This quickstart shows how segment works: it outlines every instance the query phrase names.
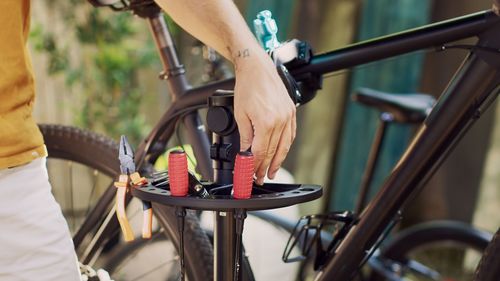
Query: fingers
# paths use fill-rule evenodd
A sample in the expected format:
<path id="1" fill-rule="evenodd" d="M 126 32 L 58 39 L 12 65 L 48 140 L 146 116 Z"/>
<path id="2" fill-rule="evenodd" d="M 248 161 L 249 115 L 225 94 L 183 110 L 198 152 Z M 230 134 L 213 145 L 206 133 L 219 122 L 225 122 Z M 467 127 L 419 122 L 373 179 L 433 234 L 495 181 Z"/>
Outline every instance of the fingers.
<path id="1" fill-rule="evenodd" d="M 292 120 L 289 120 L 283 131 L 275 154 L 273 157 L 268 170 L 268 177 L 273 180 L 282 163 L 286 157 L 290 149 L 293 139 L 294 130 L 293 127 L 294 126 Z"/>
<path id="2" fill-rule="evenodd" d="M 295 107 L 275 70 L 274 64 L 266 59 L 264 65 L 258 59 L 253 67 L 243 67 L 237 68 L 234 102 L 235 115 L 240 135 L 240 150 L 247 150 L 250 146 L 254 157 L 256 184 L 263 184 L 266 173 L 273 179 L 284 160 L 295 137 L 296 126 L 295 113 Z M 258 80 L 263 83 L 253 83 Z"/>
<path id="3" fill-rule="evenodd" d="M 263 184 L 266 173 L 268 173 L 269 178 L 274 178 L 274 177 L 282 162 L 285 158 L 290 148 L 292 141 L 292 117 L 275 117 L 275 120 L 267 120 L 268 124 L 264 127 L 263 134 L 259 135 L 257 131 L 252 149 L 252 151 L 256 158 L 256 170 L 257 184 Z M 257 129 L 263 126 L 256 126 Z M 273 160 L 272 166 L 270 165 Z M 283 116 L 288 116 L 287 114 Z"/>
<path id="4" fill-rule="evenodd" d="M 252 144 L 252 143 L 254 136 L 254 132 L 253 127 L 251 121 L 246 115 L 241 115 L 243 116 L 236 116 L 236 120 L 238 125 L 238 129 L 240 136 L 240 151 L 244 151 L 248 149 Z"/>
<path id="5" fill-rule="evenodd" d="M 274 153 L 278 144 L 279 140 L 279 134 L 278 137 L 273 134 L 276 132 L 280 132 L 282 128 L 273 127 L 273 123 L 268 121 L 261 125 L 256 125 L 256 129 L 254 139 L 252 146 L 252 152 L 254 156 L 256 183 L 262 186 L 264 179 L 270 160 L 266 162 L 269 153 Z"/>

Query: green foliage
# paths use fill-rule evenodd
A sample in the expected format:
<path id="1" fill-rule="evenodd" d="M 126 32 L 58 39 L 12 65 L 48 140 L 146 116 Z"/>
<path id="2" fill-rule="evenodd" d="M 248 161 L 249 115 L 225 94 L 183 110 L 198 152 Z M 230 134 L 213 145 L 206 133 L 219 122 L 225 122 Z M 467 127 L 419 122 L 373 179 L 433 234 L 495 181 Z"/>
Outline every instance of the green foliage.
<path id="1" fill-rule="evenodd" d="M 131 13 L 116 13 L 110 14 L 110 12 L 97 9 L 92 9 L 87 15 L 86 20 L 82 23 L 76 25 L 76 34 L 78 39 L 81 43 L 92 44 L 98 43 L 115 44 L 119 44 L 128 38 L 136 34 L 137 31 L 132 24 L 133 20 Z"/>
<path id="2" fill-rule="evenodd" d="M 58 48 L 53 33 L 44 33 L 40 26 L 37 26 L 37 28 L 33 29 L 31 33 L 31 41 L 34 42 L 34 46 L 35 50 L 40 51 L 44 51 L 50 54 L 49 64 L 47 66 L 47 70 L 49 74 L 54 74 L 58 73 L 67 69 L 68 63 L 68 52 L 67 48 Z"/>
<path id="3" fill-rule="evenodd" d="M 79 126 L 103 132 L 116 139 L 122 134 L 126 134 L 130 140 L 136 143 L 142 138 L 147 129 L 144 118 L 140 113 L 142 91 L 138 79 L 139 72 L 143 69 L 152 67 L 156 62 L 156 55 L 153 42 L 150 38 L 146 25 L 129 13 L 115 13 L 107 9 L 94 9 L 85 1 L 77 1 L 49 0 L 46 4 L 54 13 L 60 17 L 71 38 L 50 32 L 48 27 L 34 24 L 30 39 L 36 50 L 45 53 L 48 59 L 47 70 L 50 75 L 63 75 L 67 86 L 76 91 L 83 92 L 83 99 L 75 103 L 75 122 Z"/>

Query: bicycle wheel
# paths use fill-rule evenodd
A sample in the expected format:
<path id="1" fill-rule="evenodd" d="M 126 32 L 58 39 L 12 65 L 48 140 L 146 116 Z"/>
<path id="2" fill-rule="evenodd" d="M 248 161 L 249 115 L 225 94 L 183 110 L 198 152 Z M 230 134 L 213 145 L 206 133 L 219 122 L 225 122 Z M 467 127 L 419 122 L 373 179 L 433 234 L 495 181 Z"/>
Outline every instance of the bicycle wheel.
<path id="1" fill-rule="evenodd" d="M 107 189 L 119 173 L 118 154 L 118 146 L 113 140 L 88 131 L 72 127 L 56 125 L 40 125 L 49 154 L 48 161 L 49 178 L 53 187 L 53 193 L 61 207 L 64 215 L 73 234 L 85 220 L 88 213 L 103 193 Z M 173 211 L 169 217 L 162 212 L 158 221 L 162 228 L 162 232 L 167 238 L 163 240 L 161 250 L 157 250 L 159 256 L 153 256 L 147 245 L 158 244 L 152 240 L 144 244 L 137 254 L 124 256 L 120 263 L 113 268 L 107 270 L 111 272 L 114 280 L 170 280 L 167 278 L 176 278 L 179 274 L 177 247 L 179 238 Z M 186 217 L 185 236 L 185 258 L 187 275 L 189 280 L 207 280 L 207 276 L 213 276 L 213 256 L 211 243 L 199 225 L 196 216 L 190 214 Z M 114 249 L 119 249 L 122 243 L 114 243 L 112 248 L 102 252 L 100 257 L 95 262 L 94 267 L 105 264 L 106 256 L 112 254 Z M 136 214 L 141 214 L 140 208 L 136 208 L 128 217 L 133 221 Z M 76 248 L 78 257 L 83 253 Z M 84 239 L 83 245 L 91 239 Z M 160 274 L 157 270 L 164 270 Z"/>
<path id="2" fill-rule="evenodd" d="M 114 269 L 120 267 L 123 262 L 124 257 L 127 257 L 132 255 L 136 255 L 138 251 L 143 250 L 143 247 L 151 246 L 155 243 L 164 243 L 166 240 L 165 236 L 159 231 L 153 234 L 154 243 L 150 243 L 147 241 L 138 239 L 130 243 L 125 244 L 120 246 L 118 249 L 113 251 L 112 255 L 108 256 L 105 263 L 104 268 L 110 268 L 112 272 Z M 242 270 L 244 270 L 243 275 L 241 281 L 255 281 L 255 278 L 251 269 L 248 257 L 245 254 L 242 258 Z M 169 276 L 168 281 L 177 281 L 179 280 L 178 276 Z M 207 230 L 207 234 L 210 240 L 213 241 L 213 233 Z M 205 280 L 211 280 L 210 278 Z"/>
<path id="3" fill-rule="evenodd" d="M 490 234 L 475 229 L 465 223 L 448 221 L 435 221 L 418 225 L 405 230 L 395 236 L 381 251 L 382 263 L 401 280 L 445 280 L 449 281 L 470 280 L 483 252 L 491 238 Z M 371 276 L 370 280 L 387 280 L 382 276 L 374 271 Z"/>
<path id="4" fill-rule="evenodd" d="M 473 280 L 476 281 L 496 281 L 500 280 L 500 227 L 494 236 L 494 237 L 484 252 L 484 254 L 478 266 Z"/>

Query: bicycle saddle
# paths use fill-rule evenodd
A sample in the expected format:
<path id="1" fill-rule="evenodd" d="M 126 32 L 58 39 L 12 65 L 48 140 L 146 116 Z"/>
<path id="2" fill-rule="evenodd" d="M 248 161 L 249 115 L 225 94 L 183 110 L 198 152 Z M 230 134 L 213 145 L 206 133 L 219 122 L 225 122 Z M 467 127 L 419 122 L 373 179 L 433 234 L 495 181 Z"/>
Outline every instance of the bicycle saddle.
<path id="1" fill-rule="evenodd" d="M 429 95 L 419 93 L 402 95 L 382 92 L 367 88 L 359 88 L 352 97 L 354 101 L 361 103 L 365 105 L 379 109 L 381 111 L 390 113 L 394 116 L 394 121 L 402 123 L 420 123 L 425 119 L 435 103 L 435 98 Z"/>

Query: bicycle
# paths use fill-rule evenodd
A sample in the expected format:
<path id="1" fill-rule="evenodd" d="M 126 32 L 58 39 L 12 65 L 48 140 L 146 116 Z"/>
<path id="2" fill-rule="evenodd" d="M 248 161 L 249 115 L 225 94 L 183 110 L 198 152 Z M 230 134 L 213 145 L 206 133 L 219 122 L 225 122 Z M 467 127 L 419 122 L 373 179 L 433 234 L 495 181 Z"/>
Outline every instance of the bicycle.
<path id="1" fill-rule="evenodd" d="M 498 18 L 492 11 L 487 11 L 366 42 L 311 57 L 309 61 L 291 66 L 290 71 L 296 80 L 302 84 L 303 103 L 313 98 L 323 74 L 428 47 L 441 46 L 462 38 L 478 35 L 480 39 L 477 46 L 455 46 L 469 49 L 471 53 L 454 81 L 444 94 L 405 154 L 374 200 L 350 226 L 350 231 L 341 244 L 337 245 L 319 274 L 318 280 L 327 280 L 333 276 L 343 280 L 350 278 L 387 226 L 410 196 L 444 157 L 462 133 L 462 129 L 470 126 L 471 120 L 478 117 L 498 94 L 498 64 L 491 67 L 488 63 L 497 63 L 498 41 L 493 34 L 498 25 Z M 211 178 L 210 159 L 207 153 L 209 144 L 198 115 L 192 112 L 205 106 L 206 99 L 217 89 L 231 89 L 234 80 L 225 80 L 194 89 L 188 89 L 184 76 L 184 69 L 177 59 L 167 30 L 158 10 L 151 1 L 121 1 L 112 7 L 117 10 L 133 9 L 137 15 L 147 18 L 152 29 L 166 70 L 163 77 L 168 78 L 173 94 L 177 99 L 138 149 L 137 166 L 141 168 L 141 172 L 147 172 L 156 159 L 162 154 L 167 142 L 175 131 L 176 121 L 181 119 L 189 133 L 188 137 L 193 146 L 200 171 L 204 178 Z M 118 174 L 117 152 L 116 145 L 93 134 L 75 129 L 50 126 L 42 126 L 51 157 L 73 160 L 97 169 L 111 176 Z M 108 188 L 99 199 L 97 205 L 90 211 L 74 237 L 75 247 L 81 255 L 81 261 L 86 264 L 95 260 L 107 245 L 113 244 L 118 226 L 110 206 L 114 193 L 113 188 Z M 212 271 L 211 264 L 212 252 L 210 242 L 192 214 L 187 217 L 187 238 L 195 242 L 186 246 L 186 263 L 190 280 L 204 280 Z M 176 219 L 171 208 L 155 205 L 157 217 L 173 243 L 178 245 L 178 236 L 176 230 Z M 82 250 L 81 246 L 90 239 L 88 247 Z M 470 74 L 471 79 L 459 79 Z M 472 93 L 471 88 L 482 90 Z M 481 86 L 480 78 L 487 86 Z M 94 0 L 94 4 L 104 4 Z"/>

